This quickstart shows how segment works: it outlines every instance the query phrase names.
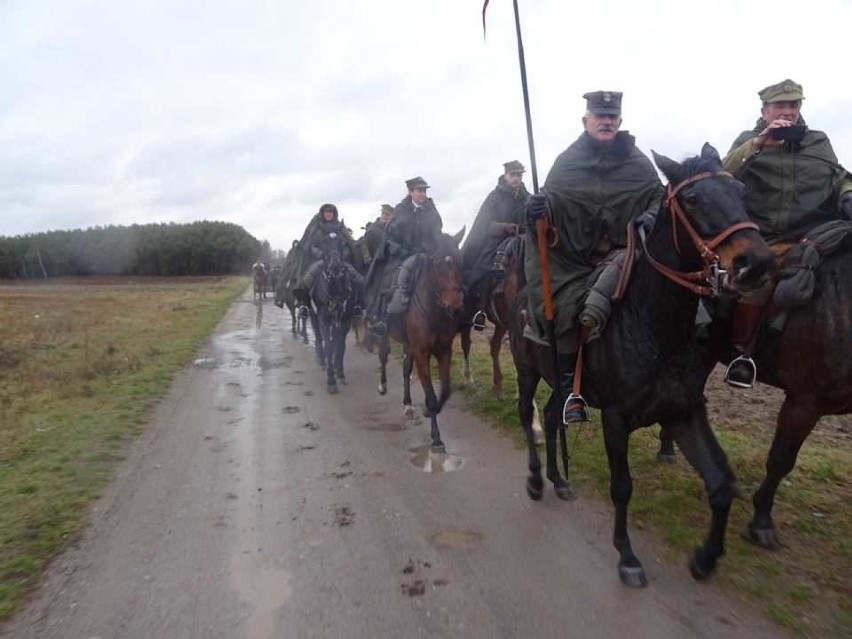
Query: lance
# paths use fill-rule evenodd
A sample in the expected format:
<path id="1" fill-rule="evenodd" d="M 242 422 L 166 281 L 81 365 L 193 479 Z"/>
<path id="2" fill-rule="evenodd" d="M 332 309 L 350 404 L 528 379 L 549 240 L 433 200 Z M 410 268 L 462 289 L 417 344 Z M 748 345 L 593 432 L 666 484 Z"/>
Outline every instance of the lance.
<path id="1" fill-rule="evenodd" d="M 543 291 L 546 337 L 550 345 L 550 351 L 555 378 L 553 386 L 558 408 L 563 406 L 562 390 L 560 385 L 561 375 L 556 339 L 555 322 L 549 265 L 547 239 L 549 235 L 549 222 L 547 218 L 538 218 L 535 223 L 535 227 Z M 526 69 L 518 4 L 518 0 L 513 1 L 518 53 L 528 141 L 533 188 L 535 194 L 539 193 L 538 177 Z M 564 420 L 560 418 L 559 423 L 560 446 L 564 472 L 567 479 L 568 473 L 568 455 Z M 485 14 L 489 0 L 485 0 L 483 8 L 483 29 L 485 29 Z"/>

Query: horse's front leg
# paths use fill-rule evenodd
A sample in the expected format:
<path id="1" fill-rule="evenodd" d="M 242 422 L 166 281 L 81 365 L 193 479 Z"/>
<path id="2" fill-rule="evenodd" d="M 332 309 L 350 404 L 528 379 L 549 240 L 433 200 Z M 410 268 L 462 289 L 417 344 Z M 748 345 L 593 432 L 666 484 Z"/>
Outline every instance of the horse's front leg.
<path id="1" fill-rule="evenodd" d="M 674 464 L 676 461 L 676 455 L 674 445 L 674 440 L 671 435 L 667 432 L 665 428 L 661 427 L 659 437 L 660 446 L 657 455 L 657 461 Z"/>
<path id="2" fill-rule="evenodd" d="M 463 356 L 463 370 L 462 381 L 463 385 L 468 385 L 472 386 L 474 382 L 471 371 L 469 359 L 471 346 L 471 324 L 464 324 L 460 330 L 460 339 Z"/>
<path id="3" fill-rule="evenodd" d="M 403 395 L 404 413 L 407 418 L 412 419 L 414 418 L 414 412 L 410 390 L 411 384 L 411 375 L 413 368 L 414 361 L 412 356 L 406 348 L 405 356 L 403 362 Z"/>
<path id="4" fill-rule="evenodd" d="M 500 325 L 495 325 L 494 331 L 489 343 L 492 363 L 492 383 L 493 381 L 492 391 L 493 395 L 499 399 L 503 399 L 503 376 L 500 364 L 499 355 L 503 339 L 506 335 L 507 329 Z"/>
<path id="5" fill-rule="evenodd" d="M 559 470 L 556 454 L 557 450 L 556 440 L 561 412 L 561 407 L 557 401 L 556 393 L 552 392 L 544 410 L 545 420 L 546 468 L 546 476 L 553 483 L 554 489 L 558 497 L 564 500 L 570 500 L 574 496 L 567 478 L 563 478 Z"/>
<path id="6" fill-rule="evenodd" d="M 320 313 L 320 321 L 323 340 L 324 353 L 323 351 L 327 377 L 327 389 L 330 394 L 334 394 L 338 393 L 338 389 L 334 363 L 335 345 L 334 327 L 330 319 L 327 314 L 327 308 L 325 311 Z"/>
<path id="7" fill-rule="evenodd" d="M 613 543 L 620 556 L 618 566 L 619 577 L 624 584 L 631 587 L 643 587 L 647 585 L 647 579 L 643 566 L 633 551 L 627 528 L 627 511 L 633 488 L 628 459 L 629 431 L 627 425 L 616 409 L 604 409 L 601 414 L 602 419 L 606 451 L 610 470 L 610 495 L 615 508 L 615 517 Z"/>
<path id="8" fill-rule="evenodd" d="M 726 529 L 733 496 L 732 483 L 733 474 L 728 464 L 726 456 L 709 425 L 704 404 L 698 405 L 689 417 L 681 421 L 661 424 L 674 438 L 685 457 L 703 479 L 711 510 L 711 527 L 705 543 L 695 550 L 690 567 L 692 575 L 695 579 L 705 579 L 714 572 L 719 557 L 723 555 Z"/>
<path id="9" fill-rule="evenodd" d="M 765 548 L 777 550 L 781 547 L 771 514 L 777 488 L 783 478 L 794 468 L 800 448 L 814 427 L 820 416 L 814 397 L 792 397 L 788 396 L 782 406 L 778 416 L 776 429 L 766 463 L 766 475 L 760 486 L 753 496 L 754 514 L 747 531 L 750 540 Z"/>
<path id="10" fill-rule="evenodd" d="M 431 372 L 429 364 L 430 356 L 427 351 L 419 350 L 414 353 L 414 360 L 424 393 L 426 409 L 429 411 L 429 415 L 431 422 L 431 431 L 432 445 L 431 449 L 433 453 L 445 453 L 446 449 L 441 439 L 437 421 L 438 401 L 433 386 L 431 376 Z"/>
<path id="11" fill-rule="evenodd" d="M 541 472 L 541 465 L 536 444 L 536 438 L 533 429 L 533 422 L 535 411 L 534 397 L 540 376 L 532 370 L 516 366 L 518 385 L 518 396 L 517 403 L 519 416 L 524 432 L 528 448 L 528 466 L 530 473 L 526 485 L 528 496 L 537 501 L 543 498 L 543 480 Z"/>
<path id="12" fill-rule="evenodd" d="M 378 338 L 379 344 L 378 355 L 380 363 L 380 381 L 378 387 L 379 394 L 383 395 L 387 393 L 387 373 L 386 373 L 388 357 L 390 352 L 390 345 L 388 335 Z"/>
<path id="13" fill-rule="evenodd" d="M 451 377 L 452 341 L 448 346 L 436 356 L 438 367 L 441 390 L 437 406 L 437 410 L 439 413 L 446 402 L 452 393 Z"/>
<path id="14" fill-rule="evenodd" d="M 334 366 L 336 375 L 339 383 L 345 385 L 347 383 L 344 370 L 344 359 L 346 348 L 346 340 L 351 324 L 351 320 L 345 320 L 335 323 L 334 329 Z"/>
<path id="15" fill-rule="evenodd" d="M 313 308 L 309 307 L 309 312 L 311 324 L 314 334 L 315 351 L 317 361 L 320 366 L 325 366 L 325 346 L 324 341 L 325 339 L 320 325 L 320 321 L 317 312 L 315 312 Z"/>

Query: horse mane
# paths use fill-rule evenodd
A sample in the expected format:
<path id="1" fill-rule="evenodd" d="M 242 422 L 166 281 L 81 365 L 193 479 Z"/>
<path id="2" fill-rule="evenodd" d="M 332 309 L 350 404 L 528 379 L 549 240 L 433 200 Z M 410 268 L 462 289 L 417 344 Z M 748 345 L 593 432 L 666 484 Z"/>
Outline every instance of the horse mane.
<path id="1" fill-rule="evenodd" d="M 699 156 L 695 156 L 685 159 L 681 164 L 684 177 L 690 177 L 705 172 L 716 172 L 722 169 L 721 163 L 714 158 L 706 158 Z"/>

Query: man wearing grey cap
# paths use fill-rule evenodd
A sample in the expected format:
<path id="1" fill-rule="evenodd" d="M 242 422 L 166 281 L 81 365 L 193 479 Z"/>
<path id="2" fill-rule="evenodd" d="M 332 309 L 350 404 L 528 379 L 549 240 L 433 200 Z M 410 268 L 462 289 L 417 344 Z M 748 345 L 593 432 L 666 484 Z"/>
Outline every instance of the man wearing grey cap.
<path id="1" fill-rule="evenodd" d="M 818 226 L 837 219 L 852 220 L 852 176 L 839 163 L 827 135 L 823 132 L 809 128 L 800 113 L 804 97 L 802 86 L 789 78 L 766 87 L 757 93 L 761 101 L 761 114 L 754 128 L 740 133 L 723 162 L 723 167 L 744 183 L 746 207 L 751 219 L 758 224 L 760 233 L 769 244 L 798 241 Z M 737 306 L 734 318 L 735 344 L 744 354 L 731 362 L 724 379 L 732 386 L 751 387 L 756 379 L 756 367 L 750 356 L 751 342 L 763 313 L 763 308 L 771 291 L 767 290 L 764 294 Z"/>
<path id="2" fill-rule="evenodd" d="M 560 385 L 563 397 L 570 396 L 577 354 L 578 318 L 587 290 L 589 276 L 613 251 L 627 246 L 627 226 L 634 221 L 650 229 L 665 192 L 652 163 L 635 145 L 635 138 L 626 131 L 620 131 L 622 93 L 613 91 L 596 91 L 585 94 L 586 112 L 582 120 L 584 131 L 577 140 L 558 156 L 547 177 L 541 195 L 530 196 L 539 211 L 544 199 L 556 231 L 556 243 L 548 249 L 552 294 L 555 313 L 555 335 L 559 357 Z M 526 337 L 544 344 L 545 329 L 543 287 L 534 226 L 527 227 L 525 265 L 532 324 L 525 331 Z M 564 406 L 565 421 L 585 421 L 583 404 Z"/>
<path id="3" fill-rule="evenodd" d="M 481 206 L 465 243 L 461 250 L 464 262 L 464 283 L 466 293 L 473 302 L 472 308 L 478 309 L 472 320 L 475 328 L 480 331 L 485 325 L 485 313 L 481 310 L 480 289 L 487 277 L 493 270 L 496 255 L 499 247 L 509 238 L 518 234 L 519 228 L 523 230 L 524 213 L 529 194 L 522 181 L 525 169 L 522 163 L 516 160 L 504 163 L 504 173 L 499 176 L 497 185 L 489 194 Z"/>

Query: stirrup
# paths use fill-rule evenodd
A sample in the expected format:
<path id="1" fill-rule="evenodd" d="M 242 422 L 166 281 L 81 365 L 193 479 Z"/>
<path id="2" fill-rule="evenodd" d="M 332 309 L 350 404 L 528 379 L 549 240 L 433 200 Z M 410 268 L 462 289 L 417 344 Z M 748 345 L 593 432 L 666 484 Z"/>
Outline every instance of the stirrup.
<path id="1" fill-rule="evenodd" d="M 363 319 L 364 317 L 364 312 L 362 307 L 357 305 L 353 307 L 353 318 L 356 319 Z"/>
<path id="2" fill-rule="evenodd" d="M 752 388 L 756 380 L 756 365 L 754 361 L 751 357 L 745 355 L 741 355 L 730 362 L 725 371 L 724 380 L 729 385 L 740 388 Z M 747 369 L 748 378 L 744 377 L 737 379 L 731 377 L 732 370 L 736 373 L 738 369 L 741 370 Z M 739 362 L 740 366 L 736 366 Z"/>
<path id="3" fill-rule="evenodd" d="M 587 403 L 581 395 L 575 395 L 571 392 L 563 405 L 563 424 L 590 422 L 591 421 Z"/>
<path id="4" fill-rule="evenodd" d="M 485 329 L 487 316 L 483 311 L 479 310 L 475 314 L 472 319 L 472 325 L 475 331 L 482 331 Z"/>

